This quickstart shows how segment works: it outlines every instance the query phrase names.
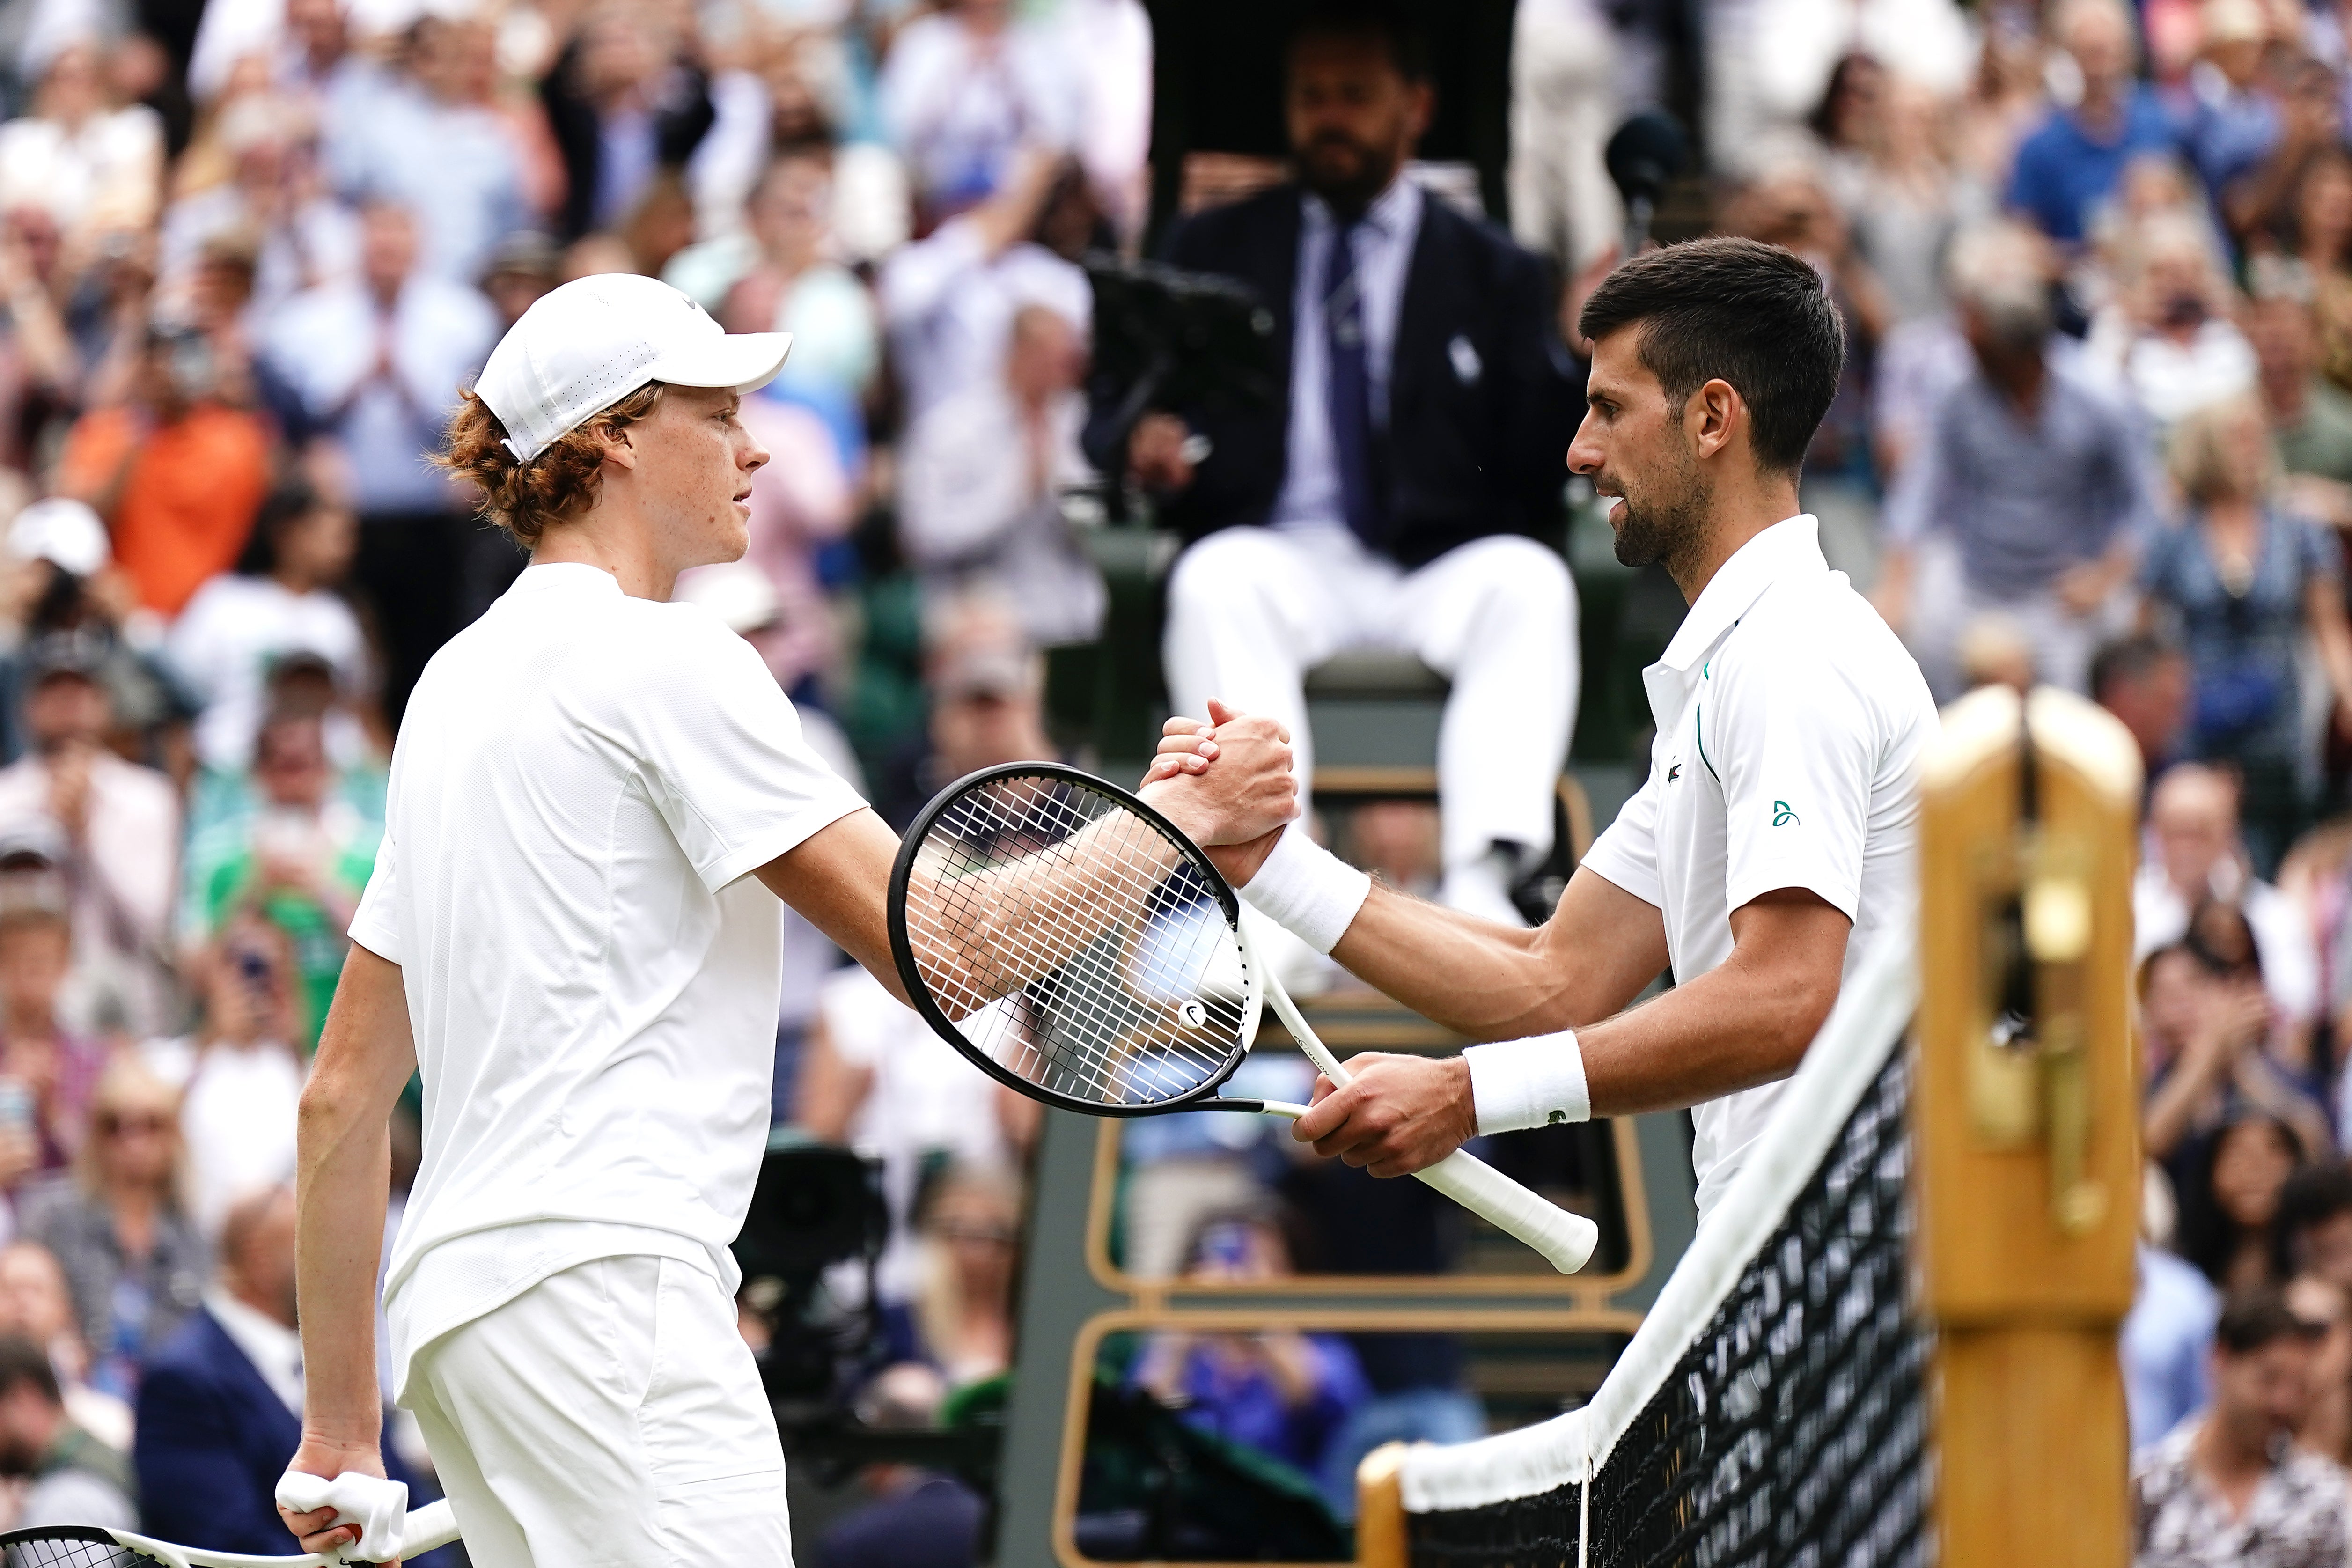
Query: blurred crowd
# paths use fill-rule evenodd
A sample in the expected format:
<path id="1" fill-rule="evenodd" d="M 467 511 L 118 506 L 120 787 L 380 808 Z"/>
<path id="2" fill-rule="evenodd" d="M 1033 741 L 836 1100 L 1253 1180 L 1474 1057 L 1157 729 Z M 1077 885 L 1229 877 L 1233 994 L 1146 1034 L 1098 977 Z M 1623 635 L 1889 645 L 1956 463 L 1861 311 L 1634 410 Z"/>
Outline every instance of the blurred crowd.
<path id="1" fill-rule="evenodd" d="M 0 1523 L 118 1520 L 222 1550 L 284 1550 L 268 1499 L 300 1398 L 287 1212 L 297 1099 L 380 832 L 387 752 L 423 663 L 510 584 L 524 561 L 427 462 L 454 397 L 508 324 L 558 282 L 606 270 L 662 276 L 733 330 L 793 332 L 786 370 L 743 414 L 773 458 L 755 479 L 750 555 L 679 585 L 758 648 L 829 756 L 899 826 L 943 783 L 987 763 L 1049 756 L 1044 650 L 1095 637 L 1108 598 L 1059 497 L 1088 478 L 1089 253 L 1147 246 L 1153 34 L 1136 0 L 0 0 Z M 1579 303 L 1620 254 L 1626 214 L 1601 163 L 1611 129 L 1660 101 L 1698 110 L 1700 158 L 1661 220 L 1781 242 L 1816 264 L 1844 313 L 1853 350 L 1803 479 L 1824 547 L 1914 647 L 1940 698 L 1986 681 L 2053 681 L 2095 697 L 2132 730 L 2152 780 L 2137 915 L 2151 1174 L 2143 1294 L 2127 1341 L 2146 1559 L 2171 1563 L 2259 1517 L 2270 1542 L 2305 1541 L 2352 1433 L 2352 632 L 2341 584 L 2352 507 L 2352 10 L 2318 0 L 1709 0 L 1695 97 L 1680 6 L 1519 0 L 1513 39 L 1509 229 L 1551 278 L 1566 355 Z M 918 1425 L 1009 1365 L 1032 1106 L 982 1079 L 805 925 L 790 926 L 775 1115 L 878 1161 L 892 1226 L 877 1278 L 893 1364 L 855 1396 L 878 1425 Z M 1431 1272 L 1453 1267 L 1461 1239 L 1418 1186 L 1301 1163 L 1236 1117 L 1129 1137 L 1118 1255 L 1138 1275 Z M 1486 1419 L 1445 1336 L 1270 1334 L 1150 1339 L 1113 1371 L 1201 1429 L 1290 1464 L 1345 1515 L 1353 1456 L 1386 1436 L 1473 1436 Z M 818 1563 L 886 1562 L 903 1539 L 969 1540 L 979 1505 L 935 1479 L 890 1468 Z M 1450 876 L 1432 808 L 1387 802 L 1334 826 L 1348 855 L 1426 892 Z M 1178 181 L 1188 213 L 1281 180 L 1278 162 L 1204 154 Z M 1412 165 L 1430 199 L 1484 213 L 1463 169 Z M 392 1434 L 424 1485 L 430 1456 Z M 2257 1500 L 2213 1519 L 2210 1491 Z"/>
<path id="2" fill-rule="evenodd" d="M 788 367 L 743 413 L 773 458 L 757 479 L 751 558 L 680 586 L 756 645 L 830 758 L 904 818 L 948 770 L 1044 753 L 1039 646 L 1093 637 L 1102 590 L 1071 546 L 1053 498 L 1076 477 L 1092 299 L 1076 257 L 1140 237 L 1151 34 L 1137 0 L 1058 0 L 1046 5 L 461 0 L 6 0 L 0 28 L 0 1524 L 121 1524 L 225 1551 L 288 1551 L 268 1493 L 295 1440 L 302 1394 L 291 1292 L 290 1195 L 297 1102 L 381 834 L 386 764 L 410 687 L 435 650 L 506 589 L 525 561 L 430 464 L 451 405 L 508 324 L 560 281 L 609 270 L 664 276 L 733 330 L 793 333 Z M 973 1086 L 916 1059 L 894 1003 L 845 989 L 831 948 L 796 924 L 779 1037 L 778 1114 L 887 1156 L 898 1228 L 884 1271 L 896 1372 L 875 1386 L 885 1423 L 926 1424 L 947 1392 L 1005 1366 L 1024 1119 L 964 1113 Z M 417 1142 L 413 1105 L 396 1120 L 394 1215 Z M 389 1449 L 429 1489 L 429 1455 L 396 1420 Z"/>

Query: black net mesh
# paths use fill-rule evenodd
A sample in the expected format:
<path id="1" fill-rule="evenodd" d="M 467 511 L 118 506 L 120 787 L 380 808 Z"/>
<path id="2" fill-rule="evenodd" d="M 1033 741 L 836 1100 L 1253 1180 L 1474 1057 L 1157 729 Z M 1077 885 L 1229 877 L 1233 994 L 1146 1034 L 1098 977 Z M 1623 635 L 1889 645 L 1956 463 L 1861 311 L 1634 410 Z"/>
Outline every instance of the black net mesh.
<path id="1" fill-rule="evenodd" d="M 153 1568 L 154 1561 L 119 1545 L 102 1531 L 76 1527 L 22 1530 L 0 1536 L 0 1568 Z"/>
<path id="2" fill-rule="evenodd" d="M 1244 1048 L 1245 963 L 1237 936 L 1209 877 L 1165 830 L 1117 797 L 1058 774 L 1003 774 L 970 787 L 940 810 L 918 845 L 903 907 L 904 928 L 919 984 L 972 1049 L 1043 1089 L 1099 1106 L 1145 1106 L 1178 1099 L 1213 1080 Z"/>
<path id="3" fill-rule="evenodd" d="M 1932 1557 L 1925 1396 L 1929 1342 L 1908 1300 L 1909 1055 L 1895 1050 L 1769 1239 L 1757 1252 L 1713 1318 L 1692 1338 L 1663 1386 L 1619 1440 L 1593 1482 L 1585 1559 L 1591 1568 L 1906 1568 Z M 1409 1516 L 1414 1568 L 1572 1568 L 1579 1563 L 1580 1489 L 1572 1479 L 1540 1495 L 1476 1509 Z"/>

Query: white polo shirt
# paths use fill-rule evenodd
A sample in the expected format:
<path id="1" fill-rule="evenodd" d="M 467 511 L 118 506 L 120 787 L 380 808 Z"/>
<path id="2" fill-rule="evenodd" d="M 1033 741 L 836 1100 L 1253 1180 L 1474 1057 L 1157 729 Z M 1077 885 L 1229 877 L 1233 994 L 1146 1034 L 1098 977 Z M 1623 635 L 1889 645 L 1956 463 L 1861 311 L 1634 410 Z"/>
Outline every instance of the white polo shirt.
<path id="1" fill-rule="evenodd" d="M 434 657 L 412 695 L 392 764 L 385 837 L 351 936 L 402 969 L 423 1086 L 424 1157 L 387 1272 L 386 1302 L 395 1390 L 404 1390 L 415 1352 L 555 1272 L 600 1257 L 656 1253 L 698 1266 L 731 1295 L 738 1277 L 728 1248 L 745 1215 L 766 1143 L 782 957 L 780 901 L 749 874 L 864 803 L 803 742 L 797 716 L 754 650 L 700 607 L 626 597 L 611 574 L 583 564 L 533 565 L 489 611 Z"/>
<path id="2" fill-rule="evenodd" d="M 1734 948 L 1729 915 L 1762 894 L 1788 887 L 1811 889 L 1853 920 L 1843 974 L 1850 977 L 1876 941 L 1906 940 L 1915 918 L 1918 763 L 1939 719 L 1916 663 L 1879 616 L 1821 555 L 1814 518 L 1804 514 L 1766 529 L 1731 555 L 1702 592 L 1661 659 L 1643 675 L 1657 729 L 1648 780 L 1591 847 L 1583 866 L 1662 910 L 1675 983 L 1685 984 L 1726 961 Z M 1693 1108 L 1698 1211 L 1703 1221 L 1765 1126 L 1782 1087 L 1777 1083 L 1725 1096 Z"/>

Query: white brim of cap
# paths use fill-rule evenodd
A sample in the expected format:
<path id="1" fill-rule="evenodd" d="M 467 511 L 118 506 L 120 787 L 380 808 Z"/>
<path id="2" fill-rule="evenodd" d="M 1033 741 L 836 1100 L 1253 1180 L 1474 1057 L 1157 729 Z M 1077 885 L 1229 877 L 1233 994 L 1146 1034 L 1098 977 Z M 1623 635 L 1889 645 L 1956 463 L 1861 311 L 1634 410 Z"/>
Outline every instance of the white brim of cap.
<path id="1" fill-rule="evenodd" d="M 740 333 L 706 338 L 673 348 L 647 369 L 646 381 L 704 388 L 728 388 L 747 393 L 766 385 L 780 373 L 793 341 L 790 333 Z"/>

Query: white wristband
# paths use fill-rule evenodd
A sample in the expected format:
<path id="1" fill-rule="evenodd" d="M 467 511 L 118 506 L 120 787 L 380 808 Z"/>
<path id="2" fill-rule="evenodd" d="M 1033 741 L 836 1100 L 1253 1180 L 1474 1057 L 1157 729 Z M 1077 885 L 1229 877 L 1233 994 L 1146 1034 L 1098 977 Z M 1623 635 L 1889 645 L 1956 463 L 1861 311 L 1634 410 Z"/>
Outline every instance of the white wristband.
<path id="1" fill-rule="evenodd" d="M 1303 829 L 1295 825 L 1284 832 L 1252 879 L 1238 891 L 1251 906 L 1293 933 L 1327 956 L 1350 924 L 1370 894 L 1370 878 L 1318 846 Z"/>
<path id="2" fill-rule="evenodd" d="M 1470 1047 L 1462 1053 L 1470 1071 L 1477 1131 L 1481 1135 L 1590 1120 L 1592 1109 L 1580 1047 L 1572 1030 L 1554 1034 Z"/>

